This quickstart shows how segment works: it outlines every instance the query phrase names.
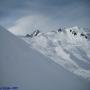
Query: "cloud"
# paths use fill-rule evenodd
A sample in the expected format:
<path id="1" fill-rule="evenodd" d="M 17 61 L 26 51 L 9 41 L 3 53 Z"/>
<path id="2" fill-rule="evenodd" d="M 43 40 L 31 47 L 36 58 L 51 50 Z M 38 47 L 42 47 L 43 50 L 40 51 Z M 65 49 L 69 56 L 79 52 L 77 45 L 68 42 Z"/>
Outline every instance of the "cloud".
<path id="1" fill-rule="evenodd" d="M 26 16 L 22 18 L 20 18 L 20 19 L 16 21 L 15 25 L 7 29 L 9 30 L 9 31 L 17 35 L 25 35 L 25 34 L 33 32 L 35 30 L 39 29 L 41 31 L 45 31 L 43 32 L 47 31 L 54 30 L 58 29 L 59 25 L 55 23 L 57 23 L 58 22 L 54 22 L 50 19 L 44 16 L 36 15 L 32 15 L 34 16 Z"/>
<path id="2" fill-rule="evenodd" d="M 58 22 L 56 23 L 62 24 L 63 27 L 66 23 L 67 26 L 74 25 L 78 25 L 86 27 L 90 27 L 89 22 L 90 24 L 90 0 L 18 0 L 20 1 L 16 0 L 0 0 L 0 24 L 6 27 L 7 29 L 7 27 L 11 27 L 16 24 L 17 24 L 17 22 L 23 18 L 27 17 L 28 16 L 32 16 L 32 17 L 36 16 L 38 17 L 43 16 L 44 18 L 48 18 L 48 20 L 53 21 L 50 23 L 54 22 Z M 46 22 L 45 20 L 44 22 Z"/>
<path id="3" fill-rule="evenodd" d="M 67 11 L 70 12 L 70 10 L 68 7 L 72 8 L 70 9 L 74 8 L 77 8 L 79 6 L 88 7 L 86 8 L 90 10 L 89 8 L 90 6 L 90 1 L 88 0 L 18 0 L 20 1 L 16 0 L 0 0 L 0 19 L 7 17 L 18 17 L 22 16 L 26 14 L 26 15 L 29 14 L 29 15 L 32 14 L 36 14 L 38 13 L 46 15 L 50 15 L 54 14 L 53 15 L 57 14 L 58 10 L 59 12 L 61 11 L 62 13 L 63 9 L 63 8 L 67 8 Z"/>

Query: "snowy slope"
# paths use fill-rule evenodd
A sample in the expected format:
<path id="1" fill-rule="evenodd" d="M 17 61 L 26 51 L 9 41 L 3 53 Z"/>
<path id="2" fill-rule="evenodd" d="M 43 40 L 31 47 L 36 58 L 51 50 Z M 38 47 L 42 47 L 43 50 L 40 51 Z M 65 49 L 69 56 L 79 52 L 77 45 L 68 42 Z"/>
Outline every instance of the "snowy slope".
<path id="1" fill-rule="evenodd" d="M 73 28 L 69 28 L 63 29 L 63 30 L 59 32 L 57 31 L 53 31 L 45 33 L 41 33 L 37 36 L 32 38 L 22 38 L 35 49 L 40 52 L 44 55 L 48 57 L 58 64 L 63 67 L 67 70 L 71 72 L 80 77 L 80 76 L 85 79 L 90 80 L 90 40 L 89 38 L 85 38 L 85 36 L 81 36 L 81 33 L 84 33 L 86 36 L 87 34 L 84 30 L 84 29 L 77 27 L 71 27 Z M 73 32 L 76 32 L 77 35 L 74 35 Z M 72 30 L 71 32 L 69 31 Z"/>
<path id="2" fill-rule="evenodd" d="M 31 46 L 27 44 L 27 43 L 13 35 L 9 32 L 4 29 L 5 28 L 0 27 L 0 87 L 6 87 L 4 86 L 10 87 L 14 86 L 19 88 L 16 90 L 90 90 L 90 82 L 86 81 L 83 79 L 78 77 L 67 71 L 57 64 L 56 64 L 36 51 L 29 47 Z"/>

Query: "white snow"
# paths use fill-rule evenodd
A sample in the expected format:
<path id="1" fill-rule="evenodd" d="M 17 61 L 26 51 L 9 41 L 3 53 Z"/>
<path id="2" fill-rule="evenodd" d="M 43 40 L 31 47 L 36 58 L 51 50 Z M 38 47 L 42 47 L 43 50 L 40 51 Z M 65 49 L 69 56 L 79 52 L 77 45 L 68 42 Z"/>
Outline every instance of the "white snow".
<path id="1" fill-rule="evenodd" d="M 46 55 L 48 54 L 48 55 L 51 55 L 51 58 L 55 57 L 54 58 L 53 61 L 38 52 L 35 50 L 32 49 L 31 46 L 29 45 L 30 44 L 30 41 L 28 45 L 26 42 L 24 42 L 24 41 L 13 35 L 11 33 L 4 29 L 4 28 L 0 27 L 0 87 L 18 87 L 18 89 L 17 90 L 89 90 L 90 89 L 90 82 L 89 81 L 87 81 L 85 79 L 82 79 L 82 78 L 78 77 L 77 76 L 64 69 L 64 68 L 61 67 L 62 65 L 64 66 L 63 63 L 66 64 L 67 63 L 68 66 L 70 62 L 72 64 L 73 62 L 71 62 L 68 60 L 67 61 L 65 60 L 65 58 L 64 59 L 61 59 L 59 58 L 60 56 L 57 57 L 56 55 L 59 52 L 59 54 L 62 53 L 56 50 L 56 51 L 54 51 L 54 49 L 52 49 L 52 47 L 55 48 L 56 46 L 55 45 L 59 44 L 56 42 L 55 45 L 52 45 L 52 42 L 48 41 L 48 39 L 45 38 L 44 36 L 41 35 L 41 36 L 39 36 L 37 38 L 34 38 L 33 40 L 30 40 L 30 38 L 28 40 L 30 40 L 32 42 L 33 42 L 32 45 L 35 45 L 36 44 L 35 48 L 37 48 L 40 51 L 41 50 L 43 53 L 47 53 Z M 55 63 L 53 61 L 55 61 L 54 59 L 56 59 L 56 62 L 57 62 L 57 60 L 60 61 L 61 64 L 62 64 L 60 67 L 58 64 Z M 41 40 L 41 43 L 39 44 L 36 43 L 36 40 L 39 40 L 40 41 Z M 68 54 L 66 54 L 66 57 L 68 57 L 69 60 L 70 56 Z M 44 42 L 46 45 L 44 46 L 44 43 L 43 46 L 41 46 L 43 42 L 44 39 Z M 65 55 L 65 53 L 62 48 L 63 53 Z M 63 60 L 65 60 L 66 61 L 66 63 L 64 63 L 64 61 Z M 51 53 L 51 52 L 55 52 L 55 53 Z M 43 37 L 42 39 L 39 38 Z M 52 45 L 52 47 L 50 45 Z M 47 49 L 46 47 L 48 47 Z M 60 49 L 61 49 L 61 46 Z M 85 74 L 85 73 L 83 72 Z"/>
<path id="2" fill-rule="evenodd" d="M 44 55 L 48 57 L 58 64 L 63 67 L 67 70 L 74 73 L 75 75 L 80 76 L 85 79 L 86 79 L 90 80 L 90 41 L 84 37 L 80 35 L 82 32 L 86 32 L 84 30 L 79 28 L 80 27 L 71 27 L 73 28 L 67 28 L 65 29 L 61 32 L 56 32 L 58 31 L 43 33 L 41 34 L 36 37 L 30 38 L 22 38 L 35 49 L 40 52 Z M 74 31 L 78 34 L 76 35 L 72 34 L 72 32 L 70 32 L 70 29 L 73 31 Z"/>

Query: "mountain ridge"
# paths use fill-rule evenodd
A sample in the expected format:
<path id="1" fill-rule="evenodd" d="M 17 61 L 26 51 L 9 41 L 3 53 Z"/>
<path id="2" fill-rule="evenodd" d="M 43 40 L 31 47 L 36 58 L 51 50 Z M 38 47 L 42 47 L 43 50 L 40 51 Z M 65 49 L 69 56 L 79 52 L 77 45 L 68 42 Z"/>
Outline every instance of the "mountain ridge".
<path id="1" fill-rule="evenodd" d="M 31 38 L 32 37 L 21 38 L 25 41 L 32 47 L 43 54 L 44 55 L 50 58 L 55 62 L 61 66 L 72 72 L 77 75 L 87 79 L 90 80 L 90 53 L 89 55 L 90 51 L 90 43 L 89 38 L 86 33 L 82 32 L 82 29 L 77 27 L 72 27 L 72 28 L 60 29 L 58 31 L 54 31 L 43 33 L 39 33 L 38 35 Z"/>

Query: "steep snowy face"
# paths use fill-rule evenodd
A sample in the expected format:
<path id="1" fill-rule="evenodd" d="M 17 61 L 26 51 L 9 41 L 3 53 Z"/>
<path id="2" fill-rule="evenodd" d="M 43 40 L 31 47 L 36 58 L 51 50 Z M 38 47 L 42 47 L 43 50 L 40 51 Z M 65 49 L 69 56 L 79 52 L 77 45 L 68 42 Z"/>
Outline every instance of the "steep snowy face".
<path id="1" fill-rule="evenodd" d="M 4 90 L 8 89 L 9 86 L 10 88 L 10 90 L 12 89 L 15 90 L 11 87 L 17 87 L 18 90 L 90 90 L 90 82 L 87 81 L 81 78 L 80 78 L 69 72 L 57 64 L 53 62 L 48 58 L 44 56 L 45 55 L 52 55 L 49 57 L 53 59 L 51 60 L 54 60 L 54 56 L 56 57 L 55 59 L 57 62 L 61 62 L 63 64 L 65 60 L 58 58 L 60 53 L 60 52 L 57 46 L 56 51 L 54 51 L 54 44 L 53 46 L 51 39 L 50 41 L 46 38 L 50 36 L 48 35 L 44 36 L 42 33 L 40 36 L 40 34 L 34 38 L 31 39 L 26 37 L 27 38 L 23 38 L 27 41 L 29 41 L 28 43 L 32 42 L 31 46 L 39 50 L 37 51 L 42 51 L 43 55 L 36 51 L 36 50 L 33 49 L 29 47 L 29 45 L 24 41 L 13 35 L 9 32 L 3 28 L 1 26 L 0 29 L 0 90 L 4 89 Z M 65 54 L 65 53 L 61 47 L 59 47 L 62 53 L 62 55 Z M 58 56 L 58 57 L 56 56 L 55 52 L 58 51 Z M 56 46 L 58 44 L 55 44 L 55 48 Z M 50 37 L 52 40 L 51 36 Z M 53 32 L 52 34 L 54 34 Z M 36 47 L 35 45 L 36 43 Z M 66 55 L 67 57 L 67 54 Z"/>
<path id="2" fill-rule="evenodd" d="M 80 76 L 86 79 L 90 80 L 90 41 L 89 41 L 87 33 L 82 29 L 77 27 L 71 27 L 73 28 L 60 29 L 57 31 L 53 31 L 45 33 L 41 33 L 37 36 L 32 38 L 22 38 L 35 49 L 37 50 L 46 56 L 50 58 L 55 62 L 58 64 L 71 72 L 72 72 L 76 75 Z"/>

